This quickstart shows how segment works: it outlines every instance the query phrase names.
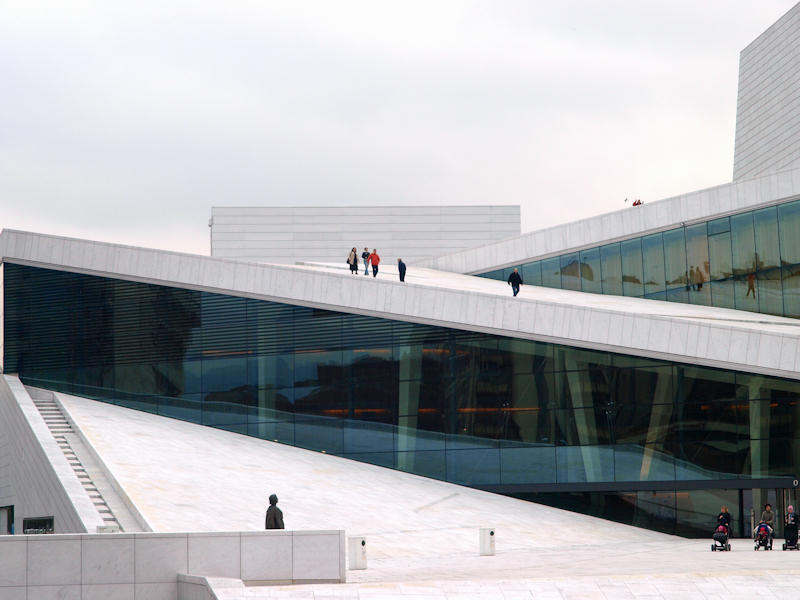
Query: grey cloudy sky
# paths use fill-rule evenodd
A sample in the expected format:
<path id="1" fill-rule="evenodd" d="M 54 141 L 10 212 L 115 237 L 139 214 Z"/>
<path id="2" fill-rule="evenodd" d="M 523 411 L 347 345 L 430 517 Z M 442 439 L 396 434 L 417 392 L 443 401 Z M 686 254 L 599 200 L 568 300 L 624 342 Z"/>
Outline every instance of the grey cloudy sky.
<path id="1" fill-rule="evenodd" d="M 731 181 L 739 51 L 795 4 L 796 0 L 535 0 L 271 1 L 179 1 L 49 2 L 0 0 L 0 226 L 208 254 L 208 219 L 212 205 L 521 204 L 524 231 L 622 208 L 624 197 L 652 200 Z"/>

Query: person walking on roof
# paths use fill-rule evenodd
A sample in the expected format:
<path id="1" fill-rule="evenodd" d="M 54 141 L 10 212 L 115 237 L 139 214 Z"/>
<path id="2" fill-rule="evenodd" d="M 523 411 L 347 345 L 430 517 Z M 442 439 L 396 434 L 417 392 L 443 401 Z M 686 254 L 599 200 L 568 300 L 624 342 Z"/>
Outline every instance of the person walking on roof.
<path id="1" fill-rule="evenodd" d="M 350 267 L 351 274 L 358 274 L 358 255 L 357 251 L 355 247 L 353 247 L 350 252 L 347 261 Z"/>
<path id="2" fill-rule="evenodd" d="M 380 262 L 380 258 L 378 254 L 376 249 L 373 249 L 372 253 L 370 254 L 368 259 L 372 266 L 373 273 L 373 277 L 376 277 L 378 272 L 378 266 Z"/>
<path id="3" fill-rule="evenodd" d="M 370 254 L 367 247 L 365 247 L 364 250 L 361 255 L 363 261 L 364 261 L 365 269 L 364 276 L 368 275 L 369 267 L 369 258 Z"/>
<path id="4" fill-rule="evenodd" d="M 270 505 L 266 512 L 265 525 L 265 529 L 284 529 L 283 515 L 281 510 L 277 507 L 278 497 L 274 494 L 269 495 L 269 501 Z"/>
<path id="5" fill-rule="evenodd" d="M 508 279 L 508 284 L 512 286 L 513 294 L 514 298 L 518 295 L 520 287 L 523 282 L 521 277 L 518 272 L 518 268 L 514 268 Z"/>
<path id="6" fill-rule="evenodd" d="M 399 278 L 401 282 L 404 282 L 406 271 L 406 266 L 404 262 L 403 262 L 401 258 L 398 258 L 398 266 Z"/>

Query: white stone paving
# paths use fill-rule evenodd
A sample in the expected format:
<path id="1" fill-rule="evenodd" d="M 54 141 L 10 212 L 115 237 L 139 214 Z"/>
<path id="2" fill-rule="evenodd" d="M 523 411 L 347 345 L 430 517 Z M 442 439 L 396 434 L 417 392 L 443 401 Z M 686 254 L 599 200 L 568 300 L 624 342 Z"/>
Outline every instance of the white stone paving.
<path id="1" fill-rule="evenodd" d="M 368 537 L 368 570 L 348 572 L 348 584 L 241 588 L 220 586 L 220 600 L 239 598 L 449 598 L 796 598 L 800 592 L 800 552 L 753 552 L 750 540 L 732 540 L 732 553 L 710 552 L 710 539 L 687 540 L 374 466 L 70 396 L 58 394 L 73 420 L 96 448 L 111 472 L 156 531 L 205 530 L 212 531 L 261 529 L 267 494 L 277 492 L 289 529 L 345 528 L 348 534 Z M 477 528 L 492 525 L 497 531 L 497 556 L 478 557 Z"/>

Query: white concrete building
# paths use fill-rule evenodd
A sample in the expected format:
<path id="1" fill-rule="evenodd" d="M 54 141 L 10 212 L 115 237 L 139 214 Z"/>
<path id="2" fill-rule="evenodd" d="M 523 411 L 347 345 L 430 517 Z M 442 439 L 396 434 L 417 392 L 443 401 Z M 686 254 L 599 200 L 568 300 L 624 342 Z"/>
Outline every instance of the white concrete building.
<path id="1" fill-rule="evenodd" d="M 401 257 L 408 265 L 429 258 L 520 235 L 520 206 L 437 206 L 244 207 L 213 207 L 211 221 L 211 256 L 274 263 L 294 263 L 300 261 L 345 262 L 350 249 L 355 245 L 360 255 L 364 247 L 375 248 L 383 260 L 393 263 Z"/>
<path id="2" fill-rule="evenodd" d="M 800 55 L 797 34 L 800 29 L 800 2 L 740 52 L 740 63 L 733 179 L 751 178 L 763 174 L 800 166 L 800 67 Z"/>

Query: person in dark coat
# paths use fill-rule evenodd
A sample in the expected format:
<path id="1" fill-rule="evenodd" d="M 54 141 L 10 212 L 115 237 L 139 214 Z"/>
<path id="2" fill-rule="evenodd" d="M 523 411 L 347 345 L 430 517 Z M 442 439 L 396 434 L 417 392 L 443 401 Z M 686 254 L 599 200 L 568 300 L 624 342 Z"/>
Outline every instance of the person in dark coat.
<path id="1" fill-rule="evenodd" d="M 270 505 L 266 512 L 265 525 L 265 529 L 284 529 L 284 525 L 282 511 L 277 507 L 278 497 L 274 494 L 269 495 L 269 501 Z"/>
<path id="2" fill-rule="evenodd" d="M 508 284 L 512 286 L 513 294 L 516 297 L 519 292 L 519 289 L 523 282 L 521 277 L 518 272 L 518 268 L 514 268 L 513 272 L 509 276 L 508 280 Z"/>
<path id="3" fill-rule="evenodd" d="M 404 282 L 406 271 L 406 266 L 404 262 L 403 262 L 401 258 L 398 258 L 398 266 L 399 278 L 401 282 Z"/>

